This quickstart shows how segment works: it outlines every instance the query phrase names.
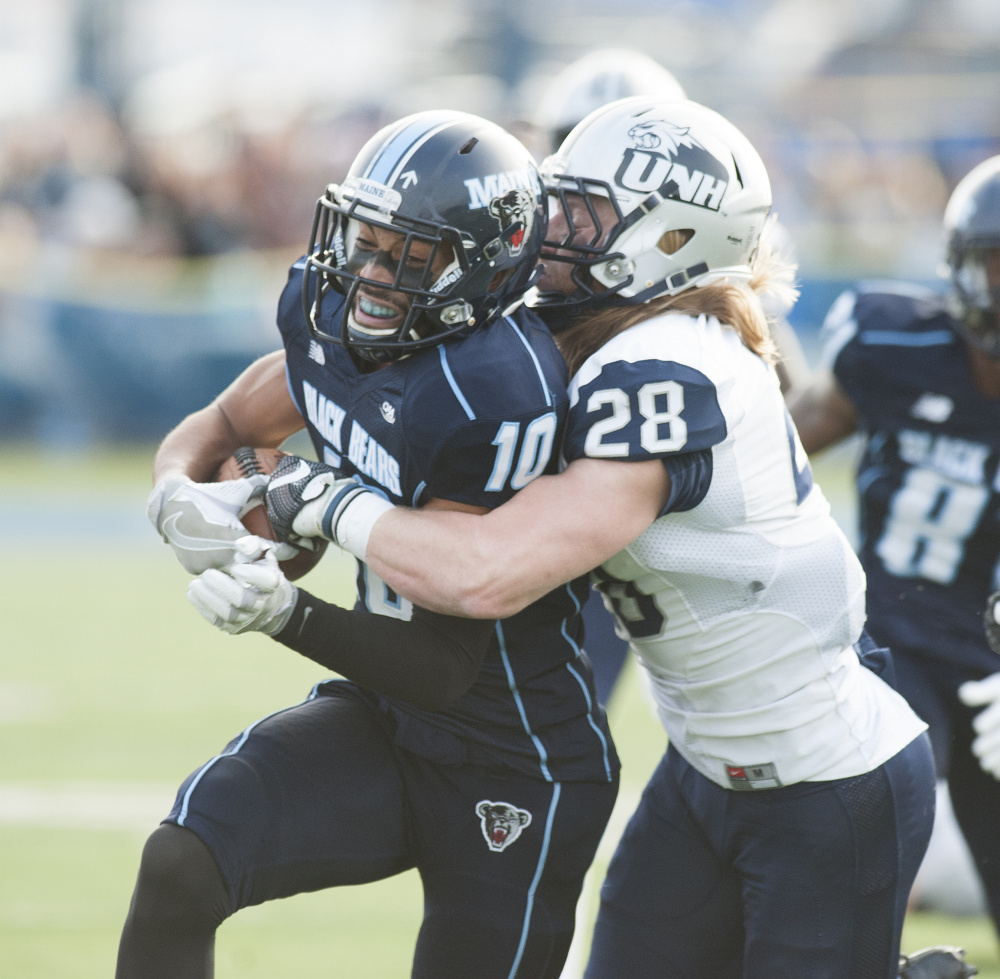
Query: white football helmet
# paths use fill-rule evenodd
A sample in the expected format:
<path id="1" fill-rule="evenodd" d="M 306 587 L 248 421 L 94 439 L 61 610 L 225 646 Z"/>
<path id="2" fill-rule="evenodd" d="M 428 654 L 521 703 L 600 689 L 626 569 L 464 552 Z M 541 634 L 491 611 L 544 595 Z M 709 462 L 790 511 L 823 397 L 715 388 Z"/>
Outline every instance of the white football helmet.
<path id="1" fill-rule="evenodd" d="M 624 48 L 605 48 L 591 51 L 563 68 L 551 81 L 542 96 L 533 120 L 536 127 L 549 135 L 551 140 L 550 151 L 555 151 L 574 126 L 593 111 L 613 101 L 635 96 L 669 99 L 684 99 L 687 95 L 672 73 L 641 51 Z"/>
<path id="2" fill-rule="evenodd" d="M 765 165 L 746 137 L 721 115 L 697 103 L 638 97 L 618 101 L 594 111 L 576 126 L 556 153 L 542 162 L 542 177 L 550 198 L 550 227 L 560 227 L 553 208 L 561 207 L 569 230 L 560 240 L 547 240 L 542 260 L 572 263 L 575 293 L 541 293 L 540 305 L 564 305 L 613 294 L 632 304 L 724 279 L 748 281 L 772 198 Z M 599 226 L 593 206 L 589 206 L 593 227 L 589 236 L 578 234 L 570 216 L 569 198 L 608 197 L 617 219 L 611 228 Z"/>

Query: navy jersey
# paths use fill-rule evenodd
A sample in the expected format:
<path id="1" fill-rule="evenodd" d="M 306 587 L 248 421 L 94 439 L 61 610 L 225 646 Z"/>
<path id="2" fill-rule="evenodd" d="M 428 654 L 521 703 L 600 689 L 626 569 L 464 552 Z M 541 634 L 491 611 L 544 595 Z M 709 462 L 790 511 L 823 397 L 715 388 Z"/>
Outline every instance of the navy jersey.
<path id="1" fill-rule="evenodd" d="M 877 640 L 888 645 L 924 651 L 926 655 L 957 661 L 977 671 L 993 672 L 998 662 L 986 644 L 981 618 L 988 594 L 1000 584 L 1000 402 L 982 396 L 973 383 L 963 342 L 942 298 L 922 289 L 882 286 L 843 294 L 832 307 L 824 328 L 829 336 L 826 357 L 840 385 L 859 412 L 859 426 L 868 439 L 858 470 L 860 522 L 859 554 L 867 575 L 868 628 Z"/>
<path id="2" fill-rule="evenodd" d="M 565 367 L 547 329 L 531 312 L 521 308 L 462 339 L 449 341 L 364 373 L 341 345 L 316 341 L 308 331 L 301 306 L 301 263 L 295 264 L 279 303 L 278 322 L 286 350 L 289 387 L 321 460 L 363 480 L 396 504 L 415 507 L 435 498 L 494 508 L 542 473 L 553 473 L 567 412 Z M 581 605 L 586 596 L 586 579 L 579 579 L 555 590 L 508 620 L 499 621 L 484 665 L 473 687 L 444 712 L 430 712 L 384 697 L 382 703 L 395 725 L 398 744 L 440 763 L 505 764 L 547 780 L 612 780 L 618 764 L 605 719 L 594 695 L 589 663 L 581 652 Z M 358 608 L 406 619 L 413 607 L 359 561 Z M 323 317 L 339 317 L 342 304 L 327 300 Z"/>

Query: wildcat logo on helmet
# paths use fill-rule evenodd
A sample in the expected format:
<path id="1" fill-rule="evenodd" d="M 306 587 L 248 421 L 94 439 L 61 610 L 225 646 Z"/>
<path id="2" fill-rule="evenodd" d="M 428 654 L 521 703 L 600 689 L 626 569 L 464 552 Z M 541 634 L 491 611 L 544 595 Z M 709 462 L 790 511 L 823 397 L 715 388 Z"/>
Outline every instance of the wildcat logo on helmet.
<path id="1" fill-rule="evenodd" d="M 664 121 L 654 120 L 633 125 L 627 133 L 634 145 L 626 150 L 614 178 L 615 182 L 626 190 L 650 194 L 657 192 L 661 197 L 678 200 L 717 211 L 722 203 L 729 180 L 727 168 L 691 136 L 687 127 L 680 127 Z"/>
<path id="2" fill-rule="evenodd" d="M 502 233 L 513 225 L 518 224 L 513 230 L 509 238 L 508 247 L 512 256 L 518 256 L 523 248 L 525 236 L 530 234 L 533 222 L 535 201 L 531 193 L 523 189 L 512 189 L 501 197 L 496 197 L 490 202 L 489 211 L 498 221 Z"/>
<path id="3" fill-rule="evenodd" d="M 476 813 L 480 817 L 482 831 L 490 850 L 496 852 L 502 851 L 519 837 L 521 831 L 531 823 L 532 817 L 530 812 L 505 802 L 494 802 L 482 799 L 476 806 Z"/>

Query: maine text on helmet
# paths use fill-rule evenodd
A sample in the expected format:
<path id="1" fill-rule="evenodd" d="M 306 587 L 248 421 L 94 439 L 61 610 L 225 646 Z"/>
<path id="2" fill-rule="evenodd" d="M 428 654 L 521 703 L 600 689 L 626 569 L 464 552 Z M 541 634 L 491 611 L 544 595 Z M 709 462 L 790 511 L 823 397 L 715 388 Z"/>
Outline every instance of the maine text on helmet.
<path id="1" fill-rule="evenodd" d="M 361 202 L 372 206 L 382 211 L 392 211 L 398 209 L 402 201 L 402 197 L 399 192 L 385 185 L 363 177 L 353 177 L 344 182 L 343 189 L 345 196 L 352 196 Z"/>
<path id="2" fill-rule="evenodd" d="M 482 178 L 472 178 L 464 181 L 469 193 L 469 209 L 488 208 L 494 198 L 501 197 L 516 188 L 523 188 L 534 194 L 538 194 L 540 189 L 535 171 L 528 168 L 524 168 L 487 175 Z"/>

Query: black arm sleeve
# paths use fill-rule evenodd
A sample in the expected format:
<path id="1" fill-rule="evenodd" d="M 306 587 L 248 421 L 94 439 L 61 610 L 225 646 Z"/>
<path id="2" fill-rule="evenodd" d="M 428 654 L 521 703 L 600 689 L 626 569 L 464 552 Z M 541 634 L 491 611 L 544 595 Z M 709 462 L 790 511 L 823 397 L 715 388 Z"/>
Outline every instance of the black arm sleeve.
<path id="1" fill-rule="evenodd" d="M 429 710 L 443 710 L 469 689 L 479 672 L 494 632 L 494 622 L 446 616 L 414 606 L 412 619 L 406 621 L 364 611 L 345 609 L 322 601 L 300 588 L 296 605 L 286 626 L 273 638 L 323 666 L 371 690 Z"/>

